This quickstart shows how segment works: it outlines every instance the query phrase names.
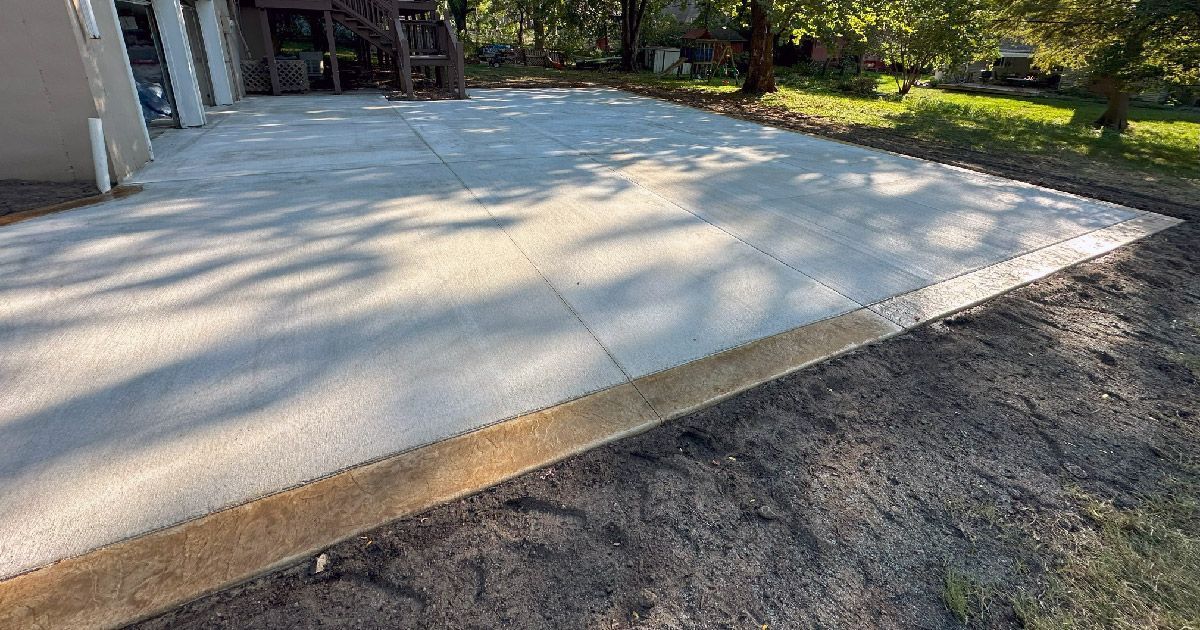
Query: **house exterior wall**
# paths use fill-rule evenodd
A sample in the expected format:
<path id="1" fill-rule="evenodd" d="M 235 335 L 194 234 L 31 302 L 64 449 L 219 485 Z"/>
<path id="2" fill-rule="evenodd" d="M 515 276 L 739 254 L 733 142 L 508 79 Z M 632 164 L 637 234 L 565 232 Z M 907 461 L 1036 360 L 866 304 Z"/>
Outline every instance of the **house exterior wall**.
<path id="1" fill-rule="evenodd" d="M 98 115 L 103 121 L 111 177 L 115 182 L 128 177 L 152 158 L 150 139 L 145 126 L 115 6 L 111 0 L 92 0 L 92 6 L 101 34 L 99 39 L 86 38 L 79 29 L 75 29 L 77 42 L 88 78 L 88 83 Z"/>
<path id="2" fill-rule="evenodd" d="M 0 159 L 0 179 L 33 179 L 55 181 L 85 180 L 92 178 L 92 165 L 86 119 L 98 116 L 83 61 L 78 52 L 76 34 L 78 28 L 66 0 L 52 0 L 41 2 L 19 2 L 4 0 L 3 11 L 5 18 L 0 21 L 0 57 L 3 61 L 3 96 L 0 100 Z"/>
<path id="3" fill-rule="evenodd" d="M 93 7 L 101 36 L 99 40 L 85 37 L 72 0 L 51 0 L 43 2 L 4 2 L 4 20 L 0 21 L 0 57 L 4 64 L 4 95 L 0 102 L 0 144 L 6 148 L 0 155 L 0 178 L 58 181 L 89 180 L 94 178 L 87 118 L 100 117 L 104 123 L 111 180 L 126 177 L 152 157 L 112 2 L 96 2 Z"/>
<path id="4" fill-rule="evenodd" d="M 0 82 L 3 86 L 0 113 L 0 179 L 24 179 L 54 181 L 90 181 L 94 176 L 87 119 L 98 117 L 103 121 L 111 181 L 121 181 L 153 158 L 114 0 L 90 0 L 100 37 L 94 39 L 84 32 L 76 0 L 0 0 Z M 208 58 L 222 67 L 210 69 L 234 81 L 228 88 L 233 100 L 242 96 L 239 67 L 230 61 L 237 58 L 228 41 L 237 34 L 230 19 L 229 0 L 213 0 L 221 52 Z M 195 74 L 191 64 L 190 45 L 185 34 L 169 42 L 168 66 L 176 87 L 185 86 L 195 91 Z M 204 110 L 184 97 L 189 116 L 183 124 L 203 124 Z M 153 0 L 156 7 L 163 9 L 168 20 L 179 12 L 179 0 Z"/>

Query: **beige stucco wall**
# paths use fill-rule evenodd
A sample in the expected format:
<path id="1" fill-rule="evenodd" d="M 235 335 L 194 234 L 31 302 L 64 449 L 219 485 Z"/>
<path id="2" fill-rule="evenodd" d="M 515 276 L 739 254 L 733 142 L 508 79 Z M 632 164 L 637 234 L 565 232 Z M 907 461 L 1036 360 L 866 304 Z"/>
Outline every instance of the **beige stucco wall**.
<path id="1" fill-rule="evenodd" d="M 83 57 L 96 110 L 103 120 L 111 174 L 115 181 L 127 177 L 151 159 L 151 147 L 130 69 L 128 57 L 112 0 L 92 0 L 92 5 L 101 33 L 101 39 L 86 38 L 77 30 L 78 44 L 84 52 Z"/>
<path id="2" fill-rule="evenodd" d="M 18 0 L 0 0 L 0 58 L 3 62 L 0 78 L 3 88 L 0 112 L 0 178 L 31 179 L 60 181 L 92 179 L 92 166 L 86 120 L 97 115 L 83 62 L 79 54 L 74 32 L 76 28 L 65 0 L 26 1 Z"/>
<path id="3" fill-rule="evenodd" d="M 64 181 L 94 179 L 87 119 L 98 116 L 104 121 L 112 179 L 127 175 L 150 159 L 150 149 L 128 67 L 111 0 L 95 0 L 93 6 L 101 32 L 101 40 L 86 39 L 77 20 L 72 0 L 0 0 L 0 54 L 3 91 L 0 107 L 0 178 Z"/>

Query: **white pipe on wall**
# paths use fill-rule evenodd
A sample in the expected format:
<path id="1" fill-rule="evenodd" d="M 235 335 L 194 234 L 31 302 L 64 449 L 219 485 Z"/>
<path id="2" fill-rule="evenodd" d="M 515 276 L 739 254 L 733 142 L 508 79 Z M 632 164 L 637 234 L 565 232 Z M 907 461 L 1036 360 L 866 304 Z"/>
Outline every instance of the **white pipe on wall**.
<path id="1" fill-rule="evenodd" d="M 91 144 L 92 158 L 96 183 L 100 193 L 107 193 L 111 188 L 107 151 L 104 135 L 102 119 L 96 118 L 88 118 L 88 125 Z"/>
<path id="2" fill-rule="evenodd" d="M 78 0 L 76 7 L 81 19 L 85 35 L 90 39 L 101 39 L 101 34 L 91 2 L 91 0 Z"/>

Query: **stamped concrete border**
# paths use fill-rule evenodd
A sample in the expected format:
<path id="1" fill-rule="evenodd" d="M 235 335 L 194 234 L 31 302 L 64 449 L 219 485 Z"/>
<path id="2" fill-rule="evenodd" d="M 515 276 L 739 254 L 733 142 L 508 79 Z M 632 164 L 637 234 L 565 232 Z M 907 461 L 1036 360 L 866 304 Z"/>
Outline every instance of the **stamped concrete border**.
<path id="1" fill-rule="evenodd" d="M 456 437 L 336 473 L 328 477 L 193 520 L 104 547 L 0 582 L 0 628 L 96 628 L 127 624 L 292 563 L 358 533 L 473 492 L 716 403 L 759 384 L 971 306 L 1179 223 L 1177 219 L 1148 214 L 863 308 L 744 345 L 537 412 L 500 422 Z"/>
<path id="2" fill-rule="evenodd" d="M 1147 212 L 1135 218 L 1012 258 L 1008 260 L 905 294 L 889 298 L 870 306 L 871 310 L 905 328 L 910 328 L 970 307 L 1003 293 L 1025 285 L 1063 269 L 1100 256 L 1122 246 L 1181 223 L 1179 219 Z"/>

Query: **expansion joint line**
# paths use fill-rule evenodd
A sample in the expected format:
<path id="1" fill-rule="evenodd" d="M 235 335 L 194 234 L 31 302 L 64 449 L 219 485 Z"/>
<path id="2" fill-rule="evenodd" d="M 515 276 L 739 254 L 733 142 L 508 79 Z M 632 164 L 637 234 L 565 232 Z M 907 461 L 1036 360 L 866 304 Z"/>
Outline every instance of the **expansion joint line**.
<path id="1" fill-rule="evenodd" d="M 489 207 L 441 155 L 437 153 L 416 128 L 398 111 L 393 109 L 397 115 L 430 152 L 435 155 L 473 199 L 488 215 L 496 226 L 505 236 L 521 255 L 532 267 L 545 284 L 587 332 L 622 374 L 628 384 L 632 386 L 660 423 L 665 420 L 641 390 L 627 369 L 597 335 L 576 309 L 554 285 L 546 274 L 518 242 Z"/>
<path id="2" fill-rule="evenodd" d="M 862 308 L 867 306 L 791 264 L 751 243 L 721 226 L 716 224 L 686 207 L 648 188 L 641 183 L 598 159 L 590 152 L 583 152 L 578 155 L 585 158 L 644 192 L 669 205 L 690 215 L 733 239 L 805 277 L 817 284 L 828 289 Z M 558 138 L 532 125 L 526 125 L 517 121 L 522 126 L 553 141 L 569 150 L 574 150 L 571 146 L 563 142 Z"/>

